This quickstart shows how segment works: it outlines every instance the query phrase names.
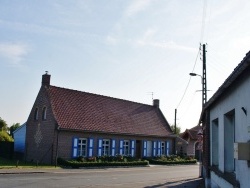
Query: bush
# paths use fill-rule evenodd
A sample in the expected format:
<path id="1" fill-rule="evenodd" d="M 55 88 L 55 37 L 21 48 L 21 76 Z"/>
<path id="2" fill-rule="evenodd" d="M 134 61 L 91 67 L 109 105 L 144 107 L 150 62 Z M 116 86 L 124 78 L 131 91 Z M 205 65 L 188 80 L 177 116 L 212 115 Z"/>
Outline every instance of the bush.
<path id="1" fill-rule="evenodd" d="M 160 164 L 164 165 L 165 163 L 165 165 L 170 164 L 193 164 L 197 163 L 197 160 L 192 157 L 186 157 L 188 156 L 182 157 L 175 155 L 172 155 L 168 156 L 160 156 L 146 159 L 151 163 L 149 164 Z"/>
<path id="2" fill-rule="evenodd" d="M 59 157 L 57 161 L 59 165 L 64 166 L 75 168 L 86 167 L 99 167 L 116 166 L 144 166 L 149 165 L 149 162 L 147 161 L 142 161 L 124 162 L 116 162 L 118 161 L 112 162 L 93 162 L 80 162 L 76 160 L 65 160 Z"/>

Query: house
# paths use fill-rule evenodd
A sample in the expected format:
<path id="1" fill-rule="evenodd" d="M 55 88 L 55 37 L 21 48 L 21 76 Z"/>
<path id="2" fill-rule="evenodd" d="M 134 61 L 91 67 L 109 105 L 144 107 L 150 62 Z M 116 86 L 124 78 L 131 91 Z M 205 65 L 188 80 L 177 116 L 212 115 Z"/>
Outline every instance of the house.
<path id="1" fill-rule="evenodd" d="M 189 144 L 188 141 L 185 140 L 179 136 L 177 136 L 175 140 L 175 153 L 173 153 L 179 156 L 186 156 L 187 154 L 187 149 Z"/>
<path id="2" fill-rule="evenodd" d="M 27 121 L 26 126 L 26 160 L 36 162 L 49 163 L 53 164 L 58 157 L 69 159 L 75 158 L 79 156 L 90 157 L 107 155 L 114 156 L 117 154 L 128 155 L 139 158 L 161 155 L 169 155 L 172 153 L 175 137 L 168 123 L 159 107 L 159 100 L 154 100 L 153 105 L 148 105 L 129 101 L 100 95 L 84 92 L 68 89 L 50 85 L 50 75 L 47 73 L 42 76 L 42 84 Z"/>
<path id="3" fill-rule="evenodd" d="M 182 134 L 181 132 L 180 137 L 188 142 L 188 144 L 186 148 L 186 155 L 189 156 L 196 157 L 194 158 L 199 159 L 199 149 L 198 145 L 199 147 L 198 132 L 203 128 L 199 125 L 194 127 L 193 127 L 190 129 L 186 129 Z"/>
<path id="4" fill-rule="evenodd" d="M 250 147 L 249 143 L 250 137 L 250 118 L 249 114 L 250 106 L 250 52 L 248 52 L 244 58 L 205 105 L 200 119 L 202 123 L 204 136 L 203 155 L 203 171 L 206 183 L 206 187 L 218 188 L 219 187 L 235 187 L 248 188 L 250 184 L 250 172 L 249 159 Z M 241 144 L 245 146 L 243 150 L 240 148 L 236 148 Z"/>
<path id="5" fill-rule="evenodd" d="M 14 142 L 14 152 L 15 158 L 19 159 L 23 159 L 25 151 L 25 143 L 26 127 L 26 123 L 25 123 L 19 127 L 13 132 Z"/>

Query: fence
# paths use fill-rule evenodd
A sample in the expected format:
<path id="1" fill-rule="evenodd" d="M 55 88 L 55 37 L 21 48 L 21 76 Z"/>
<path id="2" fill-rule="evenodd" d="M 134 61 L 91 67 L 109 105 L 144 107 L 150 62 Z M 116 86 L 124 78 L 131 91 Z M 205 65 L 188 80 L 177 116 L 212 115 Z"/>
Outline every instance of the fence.
<path id="1" fill-rule="evenodd" d="M 9 159 L 13 159 L 14 149 L 14 142 L 12 142 L 0 141 L 0 157 L 6 158 Z"/>

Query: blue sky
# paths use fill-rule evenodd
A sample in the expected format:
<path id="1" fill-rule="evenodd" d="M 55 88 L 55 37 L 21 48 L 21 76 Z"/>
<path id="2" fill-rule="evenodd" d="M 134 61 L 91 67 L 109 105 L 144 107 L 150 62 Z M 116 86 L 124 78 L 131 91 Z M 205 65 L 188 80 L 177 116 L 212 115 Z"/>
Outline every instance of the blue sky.
<path id="1" fill-rule="evenodd" d="M 207 43 L 207 73 L 208 91 L 208 99 L 213 94 L 243 58 L 250 49 L 250 30 L 249 25 L 250 11 L 250 2 L 246 0 L 202 0 L 187 1 L 175 0 L 113 0 L 109 1 L 85 0 L 11 0 L 0 0 L 0 7 L 0 112 L 0 117 L 7 121 L 8 125 L 18 122 L 23 124 L 27 119 L 41 85 L 41 77 L 47 70 L 51 75 L 51 84 L 57 86 L 109 96 L 152 105 L 152 91 L 154 99 L 160 99 L 160 107 L 170 125 L 174 123 L 174 112 L 177 107 L 177 123 L 183 130 L 197 125 L 201 109 L 201 92 L 196 91 L 201 89 L 201 81 L 199 77 L 192 77 L 186 93 L 182 101 L 183 94 L 190 78 L 189 73 L 193 71 L 202 75 L 202 64 L 199 52 L 200 43 Z"/>

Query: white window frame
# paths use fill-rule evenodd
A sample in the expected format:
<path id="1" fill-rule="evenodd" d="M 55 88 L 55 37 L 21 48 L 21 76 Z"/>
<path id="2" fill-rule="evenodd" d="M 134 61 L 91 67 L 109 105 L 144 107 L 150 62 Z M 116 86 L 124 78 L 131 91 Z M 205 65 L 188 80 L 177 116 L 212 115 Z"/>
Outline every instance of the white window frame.
<path id="1" fill-rule="evenodd" d="M 88 150 L 87 143 L 88 145 L 87 141 L 88 142 L 87 138 L 79 138 L 78 141 L 78 156 L 87 157 L 87 148 Z"/>
<path id="2" fill-rule="evenodd" d="M 130 141 L 128 140 L 124 140 L 123 143 L 123 154 L 126 155 L 130 155 Z"/>
<path id="3" fill-rule="evenodd" d="M 109 156 L 110 154 L 111 147 L 110 146 L 111 142 L 110 139 L 103 139 L 102 142 L 102 155 L 105 156 Z"/>

